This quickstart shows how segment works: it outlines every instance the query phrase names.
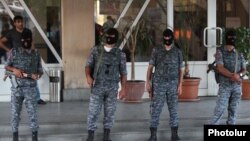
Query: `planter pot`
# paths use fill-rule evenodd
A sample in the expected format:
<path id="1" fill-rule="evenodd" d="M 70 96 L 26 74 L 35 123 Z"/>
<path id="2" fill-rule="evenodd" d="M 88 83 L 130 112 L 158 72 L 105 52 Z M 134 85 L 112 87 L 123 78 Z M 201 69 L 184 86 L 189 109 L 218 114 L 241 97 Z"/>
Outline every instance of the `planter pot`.
<path id="1" fill-rule="evenodd" d="M 128 80 L 126 83 L 126 93 L 122 100 L 124 102 L 142 102 L 142 97 L 145 91 L 145 81 L 141 80 L 137 80 L 131 81 L 133 80 Z"/>
<path id="2" fill-rule="evenodd" d="M 191 78 L 187 78 L 183 79 L 182 88 L 182 94 L 178 96 L 179 101 L 199 101 L 200 99 L 198 97 L 198 93 L 200 81 L 201 79 L 197 77 L 189 77 Z"/>
<path id="3" fill-rule="evenodd" d="M 242 82 L 242 97 L 240 97 L 244 100 L 249 100 L 250 98 L 250 80 L 248 79 L 244 80 Z"/>

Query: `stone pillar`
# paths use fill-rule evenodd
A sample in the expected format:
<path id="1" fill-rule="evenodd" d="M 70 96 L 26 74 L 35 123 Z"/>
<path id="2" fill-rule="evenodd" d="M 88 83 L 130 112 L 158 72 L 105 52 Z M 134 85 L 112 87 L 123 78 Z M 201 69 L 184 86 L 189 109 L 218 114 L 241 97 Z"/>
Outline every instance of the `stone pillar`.
<path id="1" fill-rule="evenodd" d="M 65 96 L 70 98 L 72 96 L 77 93 L 82 94 L 81 90 L 88 87 L 86 80 L 84 68 L 86 60 L 88 56 L 90 49 L 94 44 L 94 0 L 61 0 L 61 10 L 62 34 L 61 32 L 62 38 L 62 57 L 63 61 L 64 79 L 64 100 Z"/>

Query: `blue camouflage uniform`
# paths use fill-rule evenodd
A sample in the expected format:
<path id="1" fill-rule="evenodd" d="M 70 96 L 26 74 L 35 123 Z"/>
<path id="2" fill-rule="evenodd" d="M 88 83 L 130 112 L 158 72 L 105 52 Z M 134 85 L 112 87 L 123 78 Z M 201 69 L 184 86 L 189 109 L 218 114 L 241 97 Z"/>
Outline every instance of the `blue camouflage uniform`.
<path id="1" fill-rule="evenodd" d="M 233 125 L 236 123 L 236 114 L 237 108 L 240 103 L 242 90 L 241 86 L 241 82 L 237 82 L 230 80 L 231 79 L 220 74 L 220 80 L 218 94 L 218 98 L 216 104 L 216 106 L 214 112 L 214 116 L 212 117 L 211 124 L 219 124 L 220 120 L 222 117 L 225 110 L 228 109 L 228 116 L 226 124 Z M 227 51 L 226 48 L 221 48 L 223 49 L 218 49 L 216 55 L 216 64 L 223 64 L 224 68 L 225 68 L 231 72 L 234 73 L 235 69 L 236 59 L 236 51 L 234 48 L 232 52 Z M 246 68 L 245 60 L 242 53 L 238 53 L 238 64 L 236 68 L 236 72 L 238 72 L 244 68 Z"/>
<path id="2" fill-rule="evenodd" d="M 97 128 L 96 123 L 97 120 L 100 113 L 102 109 L 102 105 L 104 105 L 104 112 L 103 125 L 105 129 L 109 129 L 112 127 L 114 120 L 114 116 L 116 108 L 117 97 L 119 85 L 120 77 L 120 75 L 127 75 L 126 64 L 126 55 L 118 48 L 113 48 L 109 51 L 111 52 L 106 52 L 103 47 L 104 46 L 99 45 L 101 46 L 95 46 L 92 50 L 90 55 L 87 61 L 86 66 L 90 66 L 89 67 L 94 69 L 94 84 L 92 88 L 92 93 L 90 97 L 89 110 L 88 119 L 87 124 L 88 122 L 88 130 L 92 130 L 93 131 Z M 102 52 L 103 52 L 102 57 L 99 63 L 98 62 Z M 98 69 L 98 63 L 99 67 Z"/>
<path id="3" fill-rule="evenodd" d="M 18 129 L 20 120 L 20 116 L 22 108 L 23 100 L 24 102 L 28 113 L 30 125 L 32 132 L 36 132 L 39 128 L 38 124 L 37 113 L 37 102 L 35 96 L 36 98 L 37 88 L 36 90 L 37 81 L 30 78 L 18 78 L 13 75 L 10 75 L 12 84 L 11 91 L 11 119 L 12 131 L 17 133 Z M 11 66 L 23 70 L 24 72 L 29 74 L 36 73 L 42 74 L 43 72 L 40 57 L 40 55 L 37 50 L 25 50 L 21 47 L 17 47 L 19 48 L 13 48 L 10 52 L 8 60 L 7 58 L 6 66 Z"/>
<path id="4" fill-rule="evenodd" d="M 177 127 L 179 122 L 179 118 L 177 110 L 178 110 L 178 99 L 177 88 L 180 75 L 180 71 L 182 67 L 184 67 L 183 63 L 183 59 L 182 52 L 177 48 L 173 45 L 172 44 L 172 48 L 168 51 L 166 50 L 164 46 L 161 46 L 153 49 L 153 50 L 149 64 L 154 66 L 155 68 L 152 84 L 153 90 L 153 100 L 151 104 L 151 116 L 150 127 L 157 128 L 158 125 L 161 112 L 164 105 L 165 100 L 166 100 L 168 107 L 168 108 L 170 115 L 170 119 L 169 123 L 171 127 Z"/>

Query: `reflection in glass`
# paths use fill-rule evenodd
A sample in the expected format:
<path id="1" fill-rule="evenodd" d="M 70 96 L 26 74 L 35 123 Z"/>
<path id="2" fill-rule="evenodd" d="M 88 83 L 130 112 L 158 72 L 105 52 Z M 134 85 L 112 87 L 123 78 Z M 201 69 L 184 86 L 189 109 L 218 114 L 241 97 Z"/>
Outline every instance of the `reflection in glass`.
<path id="1" fill-rule="evenodd" d="M 60 33 L 60 18 L 60 5 L 61 0 L 45 0 L 41 1 L 25 0 L 25 2 L 29 9 L 40 26 L 43 30 L 59 55 L 60 56 L 61 56 Z M 5 0 L 10 9 L 13 13 L 15 15 L 22 15 L 24 19 L 24 26 L 32 30 L 34 44 L 36 49 L 38 49 L 45 63 L 58 63 L 54 56 L 51 52 L 50 49 L 38 31 L 30 18 L 18 0 Z M 1 3 L 0 4 L 0 26 L 1 36 L 3 36 L 8 30 L 12 28 L 11 23 L 12 21 L 8 14 Z M 6 58 L 5 53 L 6 52 L 1 49 L 0 50 L 1 62 L 4 62 L 5 58 Z"/>
<path id="2" fill-rule="evenodd" d="M 0 34 L 1 32 L 0 38 L 1 38 L 6 35 L 6 34 L 12 27 L 11 19 L 8 15 L 3 5 L 2 4 L 1 2 L 0 5 Z M 6 51 L 1 48 L 0 49 L 0 64 L 4 64 L 7 58 L 7 54 Z M 6 44 L 7 48 L 9 46 L 8 43 Z"/>
<path id="3" fill-rule="evenodd" d="M 144 24 L 140 30 L 137 37 L 137 44 L 135 52 L 135 62 L 146 62 L 149 60 L 153 47 L 157 44 L 162 44 L 162 34 L 163 30 L 167 27 L 166 22 L 166 0 L 158 0 L 156 1 L 150 1 L 141 18 L 139 22 L 143 20 Z M 119 1 L 115 0 L 109 0 L 108 3 L 105 1 L 96 0 L 95 3 L 95 12 L 96 20 L 95 20 L 97 24 L 102 25 L 106 22 L 106 17 L 111 16 L 116 21 L 119 17 L 128 1 L 129 0 L 123 0 Z M 127 12 L 124 16 L 119 23 L 118 29 L 121 37 L 120 42 L 127 32 L 129 27 L 135 19 L 141 8 L 145 2 L 145 0 L 134 0 L 131 4 Z M 130 60 L 130 52 L 129 45 L 125 45 L 123 50 L 126 54 L 128 63 Z"/>
<path id="4" fill-rule="evenodd" d="M 184 60 L 185 61 L 205 61 L 207 58 L 207 48 L 203 46 L 203 29 L 206 27 L 207 23 L 207 3 L 202 0 L 194 0 L 190 1 L 186 0 L 177 0 L 175 1 L 174 2 L 174 11 L 175 17 L 174 21 L 175 29 L 175 36 L 177 44 L 183 50 Z"/>
<path id="5" fill-rule="evenodd" d="M 7 3 L 11 11 L 12 10 L 14 12 L 20 13 L 24 11 L 24 9 L 20 3 L 19 1 L 15 0 L 11 1 L 10 1 Z"/>

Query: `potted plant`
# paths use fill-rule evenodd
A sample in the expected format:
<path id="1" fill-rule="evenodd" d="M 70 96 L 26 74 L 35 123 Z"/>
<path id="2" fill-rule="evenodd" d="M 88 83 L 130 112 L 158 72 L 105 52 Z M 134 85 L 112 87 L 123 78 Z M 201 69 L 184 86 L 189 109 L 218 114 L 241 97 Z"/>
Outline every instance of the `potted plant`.
<path id="1" fill-rule="evenodd" d="M 192 77 L 190 74 L 189 66 L 188 62 L 189 58 L 189 47 L 191 46 L 192 34 L 192 30 L 188 28 L 187 29 L 183 29 L 179 32 L 182 32 L 186 34 L 181 34 L 185 36 L 179 36 L 176 40 L 177 45 L 181 48 L 183 55 L 184 64 L 185 68 L 184 69 L 184 73 L 182 87 L 182 94 L 178 96 L 179 101 L 197 101 L 199 100 L 198 95 L 199 86 L 201 78 L 197 77 Z"/>
<path id="2" fill-rule="evenodd" d="M 142 101 L 142 97 L 145 91 L 145 80 L 136 80 L 135 77 L 135 67 L 136 55 L 138 55 L 140 51 L 150 48 L 153 44 L 152 35 L 151 37 L 150 31 L 148 28 L 146 20 L 144 19 L 139 20 L 137 24 L 134 27 L 132 23 L 133 21 L 130 17 L 126 17 L 121 20 L 123 24 L 126 24 L 123 26 L 119 26 L 118 30 L 122 33 L 122 40 L 126 40 L 126 46 L 122 49 L 127 51 L 126 56 L 127 54 L 127 57 L 131 63 L 131 76 L 130 80 L 127 80 L 126 87 L 126 95 L 120 99 L 126 102 L 140 102 Z M 130 32 L 129 36 L 125 36 L 129 33 L 127 32 Z"/>
<path id="3" fill-rule="evenodd" d="M 238 27 L 240 28 L 236 28 L 237 39 L 236 42 L 236 48 L 239 52 L 243 53 L 243 55 L 247 63 L 247 73 L 242 82 L 242 99 L 247 100 L 249 100 L 250 98 L 250 81 L 249 77 L 250 67 L 250 28 L 244 27 Z"/>
<path id="4" fill-rule="evenodd" d="M 176 26 L 174 33 L 175 31 L 175 42 L 178 47 L 182 50 L 184 63 L 185 67 L 184 72 L 184 76 L 182 86 L 182 94 L 178 97 L 180 101 L 197 101 L 199 100 L 198 95 L 199 86 L 201 78 L 197 77 L 192 77 L 189 72 L 190 72 L 188 63 L 190 54 L 190 48 L 195 45 L 196 39 L 198 37 L 196 37 L 194 32 L 197 25 L 201 24 L 201 20 L 201 16 L 202 12 L 191 4 L 187 4 L 186 6 L 179 6 L 179 11 L 175 11 L 178 16 L 180 21 L 179 22 L 177 17 L 177 21 Z"/>

